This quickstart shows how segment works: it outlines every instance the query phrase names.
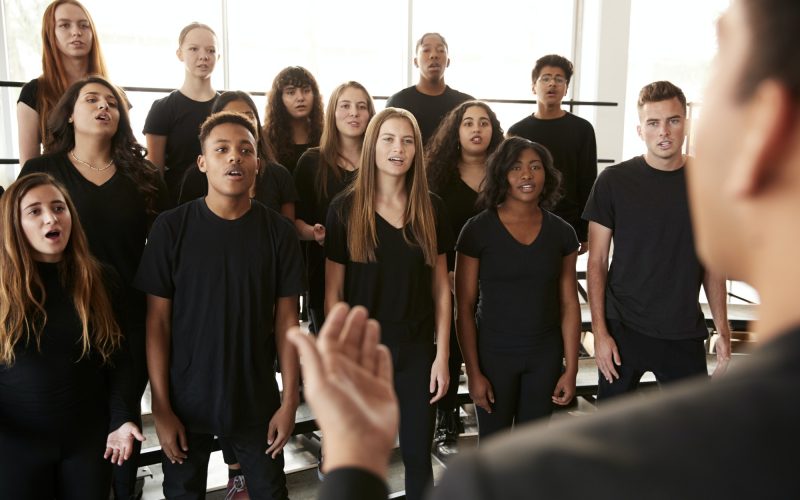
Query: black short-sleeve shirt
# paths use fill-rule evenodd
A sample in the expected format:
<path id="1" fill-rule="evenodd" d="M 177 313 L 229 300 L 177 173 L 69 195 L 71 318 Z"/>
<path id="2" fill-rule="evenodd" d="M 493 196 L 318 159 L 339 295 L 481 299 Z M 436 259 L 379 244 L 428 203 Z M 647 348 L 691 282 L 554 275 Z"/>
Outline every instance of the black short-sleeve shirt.
<path id="1" fill-rule="evenodd" d="M 321 156 L 318 148 L 312 148 L 305 152 L 298 161 L 294 174 L 295 183 L 299 196 L 299 201 L 296 207 L 296 218 L 302 220 L 310 225 L 319 224 L 325 224 L 330 201 L 347 187 L 355 177 L 357 171 L 348 171 L 334 166 L 340 175 L 337 179 L 334 173 L 329 172 L 327 179 L 327 195 L 323 197 L 318 185 L 319 168 L 331 168 L 328 164 L 322 167 L 320 163 Z M 309 302 L 311 307 L 320 308 L 324 307 L 325 267 L 325 256 L 323 247 L 311 240 L 307 245 L 306 261 L 309 283 Z"/>
<path id="2" fill-rule="evenodd" d="M 350 215 L 348 198 L 340 196 L 333 201 L 329 210 L 326 228 L 325 252 L 328 259 L 346 266 L 344 292 L 344 298 L 351 305 L 364 305 L 370 312 L 370 316 L 382 322 L 399 324 L 421 322 L 434 316 L 435 309 L 432 290 L 433 268 L 425 264 L 423 253 L 419 246 L 409 244 L 404 240 L 403 229 L 395 228 L 376 213 L 378 243 L 375 262 L 366 263 L 354 262 L 350 259 L 347 242 L 347 221 Z M 446 253 L 454 244 L 442 201 L 438 196 L 431 194 L 436 223 L 437 250 L 440 255 Z"/>
<path id="3" fill-rule="evenodd" d="M 307 143 L 309 144 L 292 144 L 290 148 L 286 151 L 280 152 L 277 153 L 277 161 L 287 169 L 292 175 L 300 158 L 309 148 L 318 146 L 318 144 Z"/>
<path id="4" fill-rule="evenodd" d="M 618 320 L 635 330 L 653 337 L 669 339 L 682 339 L 702 337 L 708 335 L 698 300 L 699 290 L 703 280 L 704 271 L 696 255 L 688 203 L 684 167 L 674 171 L 662 171 L 649 166 L 641 155 L 620 164 L 606 168 L 599 176 L 587 203 L 583 218 L 601 224 L 613 231 L 613 252 L 606 285 L 606 316 L 610 319 Z"/>
<path id="5" fill-rule="evenodd" d="M 21 89 L 17 102 L 25 104 L 39 113 L 38 98 L 38 77 L 26 83 Z"/>
<path id="6" fill-rule="evenodd" d="M 459 177 L 451 183 L 443 188 L 438 194 L 442 199 L 445 205 L 452 230 L 452 235 L 459 235 L 465 223 L 471 218 L 479 213 L 483 209 L 478 208 L 477 203 L 479 193 L 475 191 L 469 186 Z M 447 251 L 448 270 L 453 271 L 455 267 L 455 247 Z"/>
<path id="7" fill-rule="evenodd" d="M 144 126 L 143 133 L 163 136 L 167 137 L 164 161 L 165 165 L 165 181 L 169 190 L 171 200 L 173 204 L 177 202 L 181 182 L 186 169 L 194 165 L 201 150 L 198 137 L 201 124 L 210 114 L 216 98 L 204 102 L 196 101 L 187 97 L 178 90 L 174 90 L 168 96 L 154 101 L 148 114 Z"/>
<path id="8" fill-rule="evenodd" d="M 424 145 L 427 143 L 444 117 L 453 109 L 462 103 L 474 99 L 471 95 L 463 93 L 446 86 L 444 93 L 434 96 L 428 95 L 421 92 L 414 85 L 400 91 L 389 97 L 386 103 L 386 107 L 393 107 L 405 109 L 413 114 L 418 123 Z"/>
<path id="9" fill-rule="evenodd" d="M 170 395 L 173 408 L 188 430 L 225 435 L 242 427 L 266 424 L 280 403 L 273 368 L 276 351 L 274 333 L 274 309 L 277 298 L 298 295 L 304 291 L 302 263 L 298 239 L 293 226 L 287 219 L 256 201 L 245 215 L 235 220 L 226 220 L 218 217 L 209 209 L 204 199 L 197 199 L 162 214 L 153 225 L 134 284 L 146 293 L 172 300 L 170 361 Z"/>
<path id="10" fill-rule="evenodd" d="M 546 210 L 542 211 L 542 224 L 539 234 L 531 244 L 525 245 L 516 240 L 503 224 L 495 209 L 482 212 L 468 221 L 462 229 L 456 248 L 458 252 L 479 260 L 479 299 L 476 315 L 479 332 L 479 346 L 483 349 L 521 352 L 535 349 L 541 342 L 561 337 L 560 282 L 563 257 L 577 251 L 579 245 L 575 230 L 562 219 Z"/>

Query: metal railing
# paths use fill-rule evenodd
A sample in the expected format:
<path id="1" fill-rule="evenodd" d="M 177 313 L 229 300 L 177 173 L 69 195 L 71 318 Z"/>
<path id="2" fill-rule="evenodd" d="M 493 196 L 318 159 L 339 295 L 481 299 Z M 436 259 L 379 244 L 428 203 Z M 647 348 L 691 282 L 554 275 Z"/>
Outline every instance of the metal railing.
<path id="1" fill-rule="evenodd" d="M 570 112 L 574 112 L 575 106 L 615 107 L 619 106 L 617 102 L 595 101 L 565 100 L 562 104 L 568 106 Z M 167 94 L 173 91 L 173 88 L 145 87 L 134 86 L 123 86 L 122 88 L 127 92 L 158 93 Z M 484 98 L 479 100 L 489 103 L 508 104 L 531 105 L 536 104 L 537 100 L 527 99 L 508 99 Z M 13 88 L 21 88 L 26 82 L 0 80 L 0 88 L 6 87 Z M 19 163 L 19 158 L 0 158 L 0 165 L 14 165 Z M 253 96 L 265 97 L 267 93 L 263 91 L 249 91 L 248 93 Z M 610 164 L 616 161 L 612 159 L 598 159 L 598 164 Z M 384 101 L 388 100 L 389 96 L 380 96 L 372 96 L 375 101 Z"/>

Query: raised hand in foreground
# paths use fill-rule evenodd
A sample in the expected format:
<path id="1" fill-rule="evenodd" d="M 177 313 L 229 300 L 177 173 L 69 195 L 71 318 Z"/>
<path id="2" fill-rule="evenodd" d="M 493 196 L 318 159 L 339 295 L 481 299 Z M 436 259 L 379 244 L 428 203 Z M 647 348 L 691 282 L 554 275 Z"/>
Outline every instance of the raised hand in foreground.
<path id="1" fill-rule="evenodd" d="M 339 303 L 334 306 L 328 315 L 317 340 L 300 332 L 295 326 L 289 333 L 289 340 L 295 344 L 300 355 L 305 397 L 312 409 L 325 440 L 325 472 L 342 467 L 353 467 L 365 469 L 386 480 L 389 456 L 394 445 L 399 421 L 399 410 L 393 384 L 393 372 L 390 351 L 383 345 L 379 344 L 380 328 L 377 322 L 368 318 L 368 311 L 362 307 L 349 308 L 345 303 Z"/>

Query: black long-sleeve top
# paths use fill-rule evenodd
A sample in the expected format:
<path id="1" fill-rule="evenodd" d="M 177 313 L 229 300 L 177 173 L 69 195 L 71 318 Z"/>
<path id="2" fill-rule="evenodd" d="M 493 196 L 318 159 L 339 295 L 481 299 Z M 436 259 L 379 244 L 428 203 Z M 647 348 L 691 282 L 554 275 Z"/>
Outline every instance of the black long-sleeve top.
<path id="1" fill-rule="evenodd" d="M 57 264 L 38 263 L 38 269 L 46 292 L 45 307 L 47 319 L 40 336 L 40 345 L 37 349 L 34 335 L 27 343 L 24 336 L 15 346 L 15 361 L 9 366 L 0 363 L 0 429 L 18 433 L 28 432 L 47 435 L 67 429 L 71 432 L 79 432 L 82 425 L 97 425 L 98 419 L 108 421 L 108 430 L 115 430 L 124 422 L 134 420 L 138 406 L 134 407 L 131 386 L 129 351 L 126 344 L 114 353 L 111 366 L 103 364 L 100 355 L 95 351 L 82 358 L 81 323 L 73 302 L 60 280 Z"/>

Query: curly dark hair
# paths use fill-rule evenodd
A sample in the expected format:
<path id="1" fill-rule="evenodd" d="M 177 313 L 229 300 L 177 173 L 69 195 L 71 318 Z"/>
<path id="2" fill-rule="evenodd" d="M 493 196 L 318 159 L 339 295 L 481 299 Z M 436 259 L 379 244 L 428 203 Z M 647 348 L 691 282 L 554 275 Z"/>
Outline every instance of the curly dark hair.
<path id="1" fill-rule="evenodd" d="M 552 209 L 563 195 L 561 188 L 562 175 L 554 166 L 552 155 L 546 147 L 538 143 L 519 137 L 510 137 L 502 142 L 497 149 L 489 158 L 487 164 L 487 171 L 484 189 L 479 196 L 478 205 L 487 208 L 496 209 L 506 198 L 508 191 L 508 172 L 524 150 L 529 149 L 537 153 L 541 159 L 545 172 L 545 183 L 540 197 L 539 206 L 544 209 Z"/>
<path id="2" fill-rule="evenodd" d="M 461 156 L 461 147 L 459 137 L 459 129 L 464 115 L 469 108 L 476 106 L 484 109 L 488 114 L 492 127 L 492 135 L 487 151 L 487 155 L 491 155 L 503 139 L 504 132 L 493 110 L 483 101 L 471 100 L 463 103 L 449 112 L 438 126 L 425 149 L 426 169 L 429 186 L 432 191 L 438 193 L 458 179 L 458 171 L 456 167 Z"/>
<path id="3" fill-rule="evenodd" d="M 292 150 L 293 143 L 291 135 L 291 117 L 283 102 L 282 95 L 284 88 L 288 86 L 303 87 L 311 87 L 314 95 L 308 120 L 309 134 L 309 143 L 313 146 L 318 146 L 323 128 L 323 104 L 318 85 L 313 75 L 305 68 L 298 66 L 290 66 L 280 71 L 273 80 L 265 112 L 263 135 L 265 136 L 273 154 L 278 158 L 282 158 Z"/>
<path id="4" fill-rule="evenodd" d="M 147 150 L 137 142 L 131 128 L 126 96 L 113 84 L 103 77 L 94 75 L 75 82 L 65 92 L 48 118 L 48 140 L 45 146 L 45 153 L 66 153 L 75 147 L 74 125 L 69 121 L 83 86 L 94 83 L 102 85 L 110 90 L 118 104 L 119 118 L 117 129 L 111 140 L 111 154 L 117 169 L 134 183 L 144 199 L 148 215 L 158 214 L 158 195 L 161 182 L 160 171 L 145 158 Z"/>

